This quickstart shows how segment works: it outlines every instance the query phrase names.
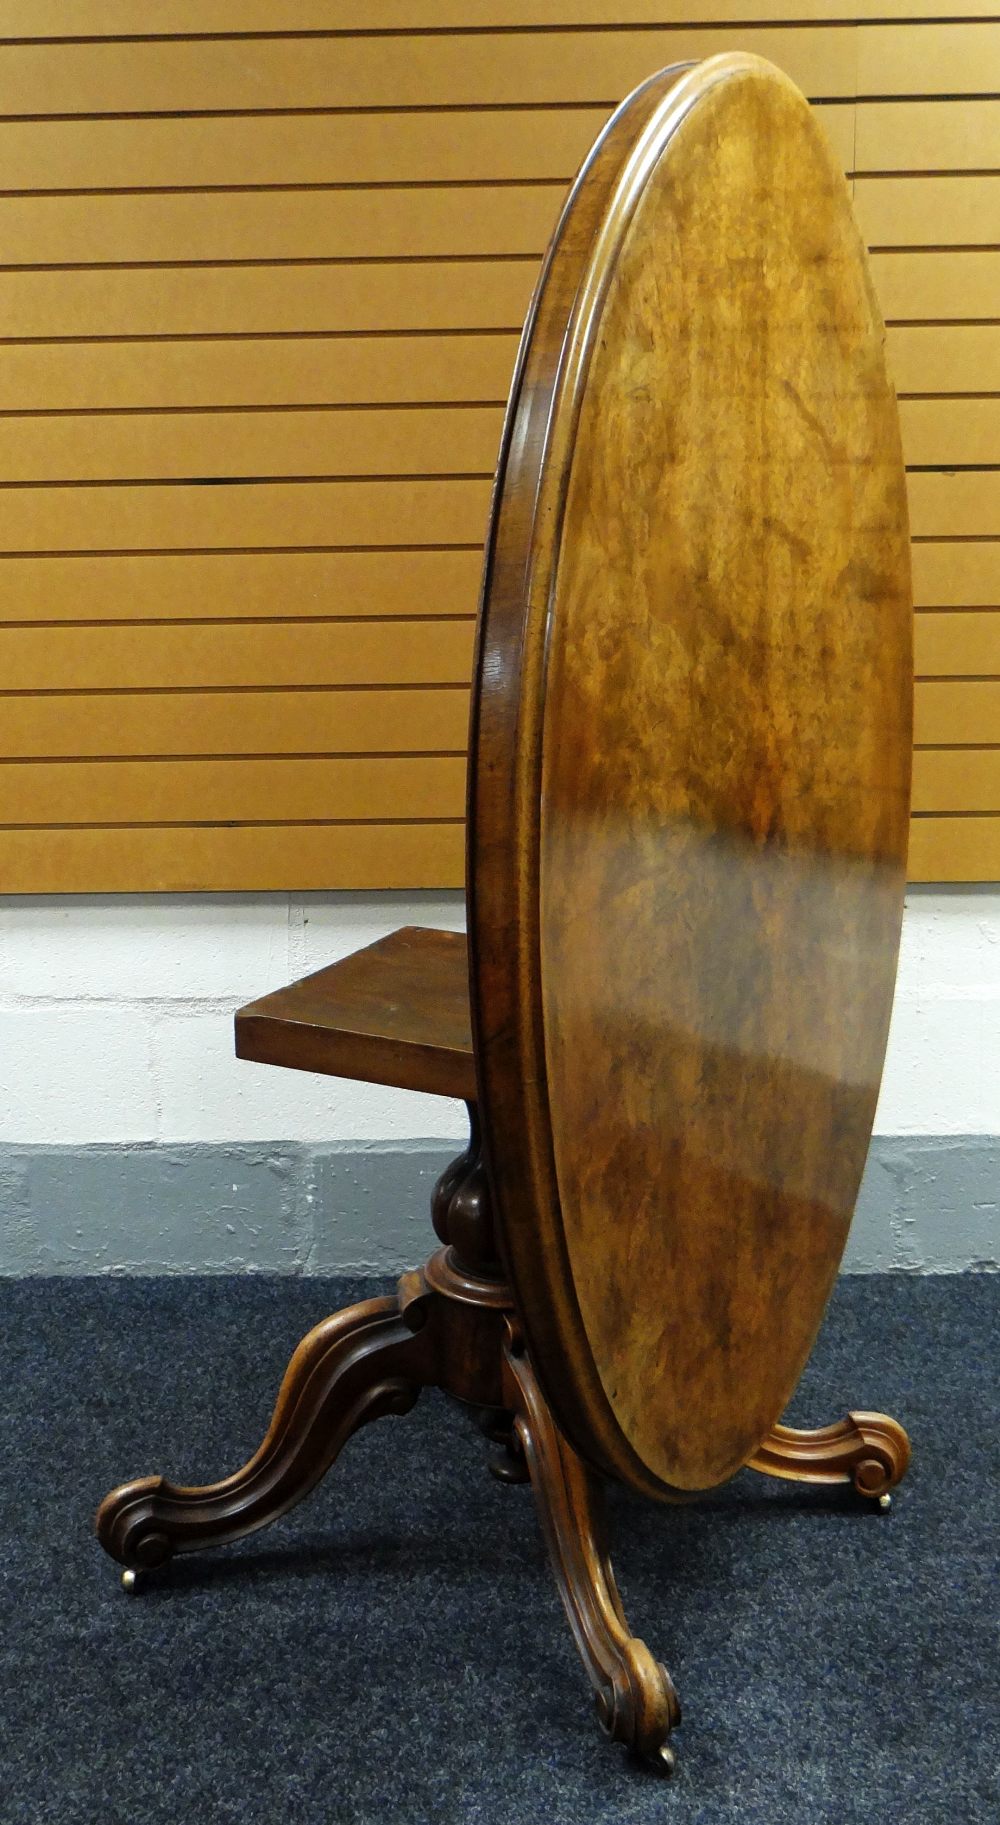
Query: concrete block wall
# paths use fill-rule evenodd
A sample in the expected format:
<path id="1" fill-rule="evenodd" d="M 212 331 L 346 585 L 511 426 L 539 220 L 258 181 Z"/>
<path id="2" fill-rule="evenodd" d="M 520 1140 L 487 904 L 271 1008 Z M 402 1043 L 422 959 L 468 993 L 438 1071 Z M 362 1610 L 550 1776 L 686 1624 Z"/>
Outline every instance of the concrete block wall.
<path id="1" fill-rule="evenodd" d="M 0 905 L 0 1140 L 80 1146 L 89 1143 L 203 1143 L 288 1140 L 367 1143 L 431 1134 L 449 1139 L 463 1132 L 464 1109 L 439 1099 L 255 1065 L 234 1057 L 232 1017 L 238 1005 L 333 961 L 407 922 L 463 929 L 463 896 L 345 894 L 338 896 L 176 896 L 3 898 Z"/>
<path id="2" fill-rule="evenodd" d="M 233 1056 L 232 1016 L 236 1006 L 408 923 L 461 928 L 465 909 L 460 895 L 351 894 L 0 899 L 0 1273 L 51 1272 L 394 1269 L 420 1258 L 428 1243 L 427 1201 L 434 1178 L 466 1133 L 463 1107 L 446 1100 L 252 1065 Z M 852 1238 L 849 1266 L 949 1271 L 998 1263 L 997 1138 L 1000 1134 L 1000 888 L 918 889 L 908 899 L 898 988 L 875 1142 Z"/>

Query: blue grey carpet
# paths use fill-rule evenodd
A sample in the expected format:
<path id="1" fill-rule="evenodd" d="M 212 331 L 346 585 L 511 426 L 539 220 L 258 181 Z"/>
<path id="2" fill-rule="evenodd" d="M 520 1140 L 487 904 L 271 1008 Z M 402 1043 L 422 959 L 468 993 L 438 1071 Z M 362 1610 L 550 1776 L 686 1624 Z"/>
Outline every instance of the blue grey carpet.
<path id="1" fill-rule="evenodd" d="M 357 1821 L 572 1825 L 618 1822 L 905 1825 L 1000 1819 L 997 1537 L 1000 1277 L 856 1279 L 841 1282 L 791 1416 L 801 1424 L 822 1424 L 852 1406 L 889 1409 L 912 1430 L 915 1463 L 886 1518 L 847 1493 L 805 1490 L 744 1475 L 689 1509 L 664 1509 L 612 1493 L 615 1560 L 631 1623 L 670 1666 L 686 1709 L 673 1782 L 652 1776 L 602 1739 L 545 1561 L 528 1488 L 499 1486 L 486 1473 L 487 1445 L 456 1406 L 428 1394 L 407 1417 L 379 1420 L 354 1439 L 315 1496 L 269 1532 L 217 1553 L 182 1560 L 130 1599 L 91 1536 L 91 1509 L 107 1488 L 127 1476 L 161 1470 L 183 1481 L 209 1480 L 235 1467 L 258 1443 L 285 1360 L 302 1330 L 344 1301 L 382 1288 L 325 1280 L 48 1280 L 1 1285 L 0 1380 L 3 1637 L 0 1647 L 0 1817 L 5 1825 L 229 1825 L 351 1825 Z"/>

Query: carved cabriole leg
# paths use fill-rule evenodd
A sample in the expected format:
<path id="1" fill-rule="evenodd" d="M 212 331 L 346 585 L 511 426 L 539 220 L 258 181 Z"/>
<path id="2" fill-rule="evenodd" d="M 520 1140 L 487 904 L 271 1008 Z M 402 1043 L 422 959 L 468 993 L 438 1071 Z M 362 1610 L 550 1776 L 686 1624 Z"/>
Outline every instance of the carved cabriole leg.
<path id="1" fill-rule="evenodd" d="M 242 1469 L 219 1483 L 202 1487 L 182 1487 L 155 1475 L 116 1488 L 102 1502 L 95 1519 L 99 1541 L 110 1555 L 132 1571 L 162 1564 L 174 1554 L 226 1543 L 268 1525 L 306 1496 L 329 1468 L 344 1443 L 361 1425 L 385 1413 L 406 1413 L 432 1374 L 432 1346 L 422 1331 L 425 1300 L 414 1276 L 402 1282 L 403 1297 L 378 1298 L 359 1303 L 322 1322 L 301 1341 L 288 1366 L 268 1433 L 258 1451 Z"/>
<path id="2" fill-rule="evenodd" d="M 504 1373 L 505 1397 L 515 1416 L 515 1428 L 526 1460 L 555 1577 L 574 1637 L 595 1691 L 599 1720 L 607 1734 L 669 1772 L 675 1759 L 666 1741 L 681 1712 L 670 1677 L 643 1642 L 629 1632 L 604 1540 L 603 1495 L 598 1482 L 561 1435 L 554 1422 L 511 1321 L 511 1343 L 505 1351 Z"/>
<path id="3" fill-rule="evenodd" d="M 216 1484 L 185 1488 L 160 1477 L 143 1478 L 111 1491 L 97 1511 L 100 1544 L 126 1568 L 125 1580 L 180 1553 L 220 1545 L 265 1527 L 313 1490 L 354 1430 L 384 1413 L 406 1413 L 425 1385 L 439 1386 L 480 1413 L 484 1430 L 505 1447 L 505 1458 L 493 1468 L 508 1481 L 530 1475 L 560 1594 L 597 1698 L 599 1719 L 609 1735 L 666 1769 L 674 1763 L 666 1740 L 680 1710 L 668 1674 L 628 1629 L 604 1542 L 600 1485 L 558 1432 L 519 1343 L 510 1293 L 499 1273 L 476 1111 L 472 1107 L 469 1149 L 443 1174 L 432 1200 L 435 1225 L 444 1245 L 422 1271 L 404 1274 L 396 1296 L 365 1301 L 324 1321 L 302 1340 L 286 1371 L 270 1428 L 260 1448 L 241 1471 Z"/>
<path id="4" fill-rule="evenodd" d="M 888 1492 L 903 1478 L 912 1452 L 909 1439 L 901 1424 L 884 1414 L 854 1411 L 845 1419 L 820 1430 L 799 1430 L 782 1425 L 775 1426 L 749 1461 L 747 1467 L 772 1476 L 822 1485 L 852 1482 L 859 1493 L 888 1504 Z"/>

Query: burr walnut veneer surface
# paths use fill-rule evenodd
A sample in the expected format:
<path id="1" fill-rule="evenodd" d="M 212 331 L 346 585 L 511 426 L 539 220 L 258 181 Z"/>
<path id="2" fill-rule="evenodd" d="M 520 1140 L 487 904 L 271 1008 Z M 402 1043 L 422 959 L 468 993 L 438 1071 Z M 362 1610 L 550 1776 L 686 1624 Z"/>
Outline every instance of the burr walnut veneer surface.
<path id="1" fill-rule="evenodd" d="M 543 271 L 515 376 L 488 548 L 470 767 L 470 946 L 479 1095 L 505 1255 L 536 1368 L 564 1430 L 589 1461 L 657 1494 L 714 1486 L 752 1455 L 796 1386 L 839 1263 L 869 1143 L 889 1019 L 901 913 L 909 803 L 912 657 L 908 531 L 896 404 L 884 365 L 884 332 L 841 170 L 805 100 L 776 68 L 733 54 L 656 76 L 622 106 L 577 181 Z"/>

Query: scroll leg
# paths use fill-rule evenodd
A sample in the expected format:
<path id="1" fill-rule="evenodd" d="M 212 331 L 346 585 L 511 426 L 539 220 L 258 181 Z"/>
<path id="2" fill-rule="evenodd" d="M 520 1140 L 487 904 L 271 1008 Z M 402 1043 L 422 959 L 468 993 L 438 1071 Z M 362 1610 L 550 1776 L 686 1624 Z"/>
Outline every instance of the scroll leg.
<path id="1" fill-rule="evenodd" d="M 748 1463 L 748 1467 L 772 1476 L 818 1484 L 854 1483 L 857 1492 L 889 1506 L 889 1491 L 901 1480 L 912 1456 L 909 1438 L 900 1423 L 885 1415 L 871 1412 L 852 1412 L 846 1419 L 821 1429 L 811 1431 L 776 1425 Z"/>
<path id="2" fill-rule="evenodd" d="M 505 1351 L 505 1394 L 515 1415 L 515 1427 L 526 1460 L 557 1585 L 579 1651 L 594 1688 L 599 1720 L 606 1733 L 669 1772 L 675 1760 L 666 1738 L 681 1716 L 678 1700 L 669 1676 L 643 1643 L 629 1632 L 606 1547 L 600 1485 L 557 1430 L 527 1357 L 514 1346 Z"/>
<path id="3" fill-rule="evenodd" d="M 284 1377 L 271 1425 L 260 1448 L 243 1468 L 221 1482 L 201 1487 L 183 1487 L 156 1476 L 137 1480 L 113 1490 L 100 1505 L 96 1518 L 97 1539 L 110 1555 L 132 1571 L 160 1565 L 174 1555 L 228 1542 L 268 1525 L 306 1496 L 329 1468 L 347 1438 L 363 1424 L 385 1413 L 406 1413 L 431 1373 L 421 1326 L 424 1315 L 420 1298 L 404 1301 L 389 1296 L 359 1303 L 320 1323 L 298 1345 Z"/>

